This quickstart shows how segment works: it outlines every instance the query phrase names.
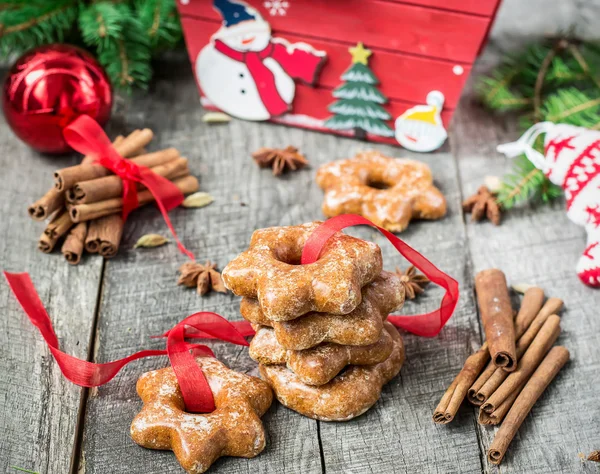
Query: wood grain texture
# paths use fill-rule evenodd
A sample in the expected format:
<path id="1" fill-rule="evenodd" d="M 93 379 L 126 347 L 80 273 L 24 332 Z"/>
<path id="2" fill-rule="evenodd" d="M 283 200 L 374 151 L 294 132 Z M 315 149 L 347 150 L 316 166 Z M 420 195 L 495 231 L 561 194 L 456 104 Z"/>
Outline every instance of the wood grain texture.
<path id="1" fill-rule="evenodd" d="M 457 169 L 449 152 L 445 149 L 433 154 L 417 155 L 395 147 L 372 146 L 391 156 L 408 157 L 418 159 L 430 165 L 436 184 L 446 196 L 449 209 L 447 217 L 439 221 L 429 222 L 413 222 L 400 236 L 441 268 L 459 280 L 462 294 L 458 310 L 438 338 L 426 339 L 404 333 L 407 359 L 401 373 L 384 388 L 382 397 L 375 407 L 364 415 L 347 423 L 320 423 L 326 469 L 327 473 L 453 472 L 477 472 L 481 468 L 479 455 L 464 455 L 478 452 L 477 435 L 469 406 L 461 409 L 454 422 L 447 426 L 436 426 L 431 421 L 431 414 L 454 375 L 459 372 L 466 357 L 480 345 L 465 236 L 460 209 L 460 191 L 458 186 Z M 441 289 L 431 285 L 425 296 L 406 305 L 400 314 L 412 314 L 430 311 L 438 307 L 443 293 Z M 371 230 L 361 236 L 373 239 L 382 246 L 385 268 L 392 271 L 396 265 L 404 268 L 407 264 L 383 238 Z M 338 142 L 338 149 L 349 151 L 339 156 L 349 156 L 356 147 L 356 142 L 347 140 Z"/>
<path id="2" fill-rule="evenodd" d="M 585 231 L 566 218 L 564 202 L 558 201 L 549 206 L 527 207 L 506 212 L 501 226 L 497 227 L 489 223 L 467 223 L 467 236 L 474 272 L 491 267 L 498 267 L 504 271 L 510 284 L 527 283 L 542 287 L 548 296 L 557 296 L 565 301 L 561 325 L 563 331 L 557 343 L 565 346 L 572 352 L 571 360 L 536 404 L 511 445 L 500 468 L 484 465 L 486 472 L 518 473 L 593 472 L 592 463 L 582 464 L 578 453 L 590 453 L 599 442 L 597 421 L 600 416 L 600 407 L 598 403 L 600 352 L 596 349 L 600 343 L 600 320 L 597 316 L 600 293 L 582 285 L 575 272 L 575 264 L 585 246 Z M 467 92 L 455 117 L 451 137 L 460 172 L 461 185 L 465 195 L 471 195 L 481 183 L 485 175 L 500 175 L 511 167 L 509 161 L 495 152 L 495 145 L 518 138 L 519 133 L 514 124 L 495 118 L 481 110 Z M 487 450 L 496 429 L 479 427 L 483 451 Z"/>
<path id="3" fill-rule="evenodd" d="M 197 92 L 187 61 L 180 61 L 167 77 L 158 79 L 152 94 L 136 101 L 126 114 L 128 127 L 147 126 L 157 132 L 152 148 L 175 146 L 188 158 L 192 174 L 199 177 L 202 191 L 209 192 L 215 199 L 214 203 L 202 209 L 177 209 L 171 213 L 173 224 L 187 247 L 194 252 L 199 261 L 209 259 L 217 263 L 220 269 L 246 247 L 254 230 L 268 225 L 289 224 L 316 218 L 315 208 L 296 198 L 305 194 L 312 179 L 311 170 L 301 171 L 291 179 L 274 179 L 269 170 L 258 169 L 249 152 L 262 146 L 283 146 L 293 142 L 308 152 L 320 145 L 319 138 L 334 142 L 335 138 L 294 130 L 235 121 L 225 126 L 204 125 L 200 119 L 204 113 L 199 106 Z M 176 286 L 178 267 L 186 261 L 173 244 L 154 249 L 132 249 L 139 236 L 151 232 L 169 234 L 156 208 L 146 207 L 132 214 L 126 226 L 120 254 L 107 264 L 99 320 L 97 361 L 112 360 L 144 347 L 161 347 L 163 342 L 150 340 L 149 336 L 162 333 L 189 314 L 202 310 L 215 311 L 232 320 L 240 320 L 238 297 L 213 293 L 203 299 L 193 290 Z M 135 392 L 135 383 L 141 372 L 165 366 L 167 358 L 142 361 L 127 367 L 113 382 L 99 389 L 88 401 L 83 444 L 86 473 L 113 473 L 116 465 L 125 472 L 165 473 L 180 470 L 172 453 L 153 452 L 137 446 L 129 437 L 129 424 L 142 405 Z M 321 473 L 317 423 L 275 404 L 263 418 L 268 434 L 267 447 L 257 460 L 228 458 L 217 461 L 212 472 L 243 473 L 251 471 L 270 473 L 288 472 Z M 256 365 L 249 357 L 246 348 L 210 342 L 219 358 L 235 370 L 257 374 Z"/>
<path id="4" fill-rule="evenodd" d="M 12 465 L 42 473 L 67 473 L 69 469 L 74 441 L 81 389 L 64 379 L 38 331 L 29 321 L 10 291 L 3 277 L 0 279 L 0 472 L 14 472 Z M 52 184 L 52 173 L 56 168 L 76 164 L 77 156 L 58 158 L 39 155 L 15 138 L 0 113 L 0 166 L 2 178 L 0 189 L 0 214 L 3 224 L 0 228 L 0 270 L 15 272 L 29 272 L 53 322 L 62 350 L 85 359 L 93 320 L 102 262 L 98 259 L 85 259 L 85 264 L 74 268 L 67 264 L 60 252 L 59 245 L 51 255 L 42 254 L 36 247 L 37 239 L 46 224 L 34 221 L 27 215 L 27 205 L 43 195 Z"/>

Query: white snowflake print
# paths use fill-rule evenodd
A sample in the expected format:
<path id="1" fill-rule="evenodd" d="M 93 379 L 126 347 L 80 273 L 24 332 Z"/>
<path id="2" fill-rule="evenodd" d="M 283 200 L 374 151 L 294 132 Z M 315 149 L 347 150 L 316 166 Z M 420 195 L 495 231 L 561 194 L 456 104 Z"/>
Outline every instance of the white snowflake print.
<path id="1" fill-rule="evenodd" d="M 285 16 L 290 5 L 288 1 L 282 0 L 271 0 L 269 1 L 265 1 L 263 5 L 269 12 L 271 16 Z"/>

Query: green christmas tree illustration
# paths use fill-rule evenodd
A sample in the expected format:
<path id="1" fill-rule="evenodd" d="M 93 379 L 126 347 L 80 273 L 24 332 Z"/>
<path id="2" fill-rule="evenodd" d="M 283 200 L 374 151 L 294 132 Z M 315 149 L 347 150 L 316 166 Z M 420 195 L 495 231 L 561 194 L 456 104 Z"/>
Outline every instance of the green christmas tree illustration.
<path id="1" fill-rule="evenodd" d="M 394 137 L 394 130 L 385 122 L 391 118 L 390 114 L 381 106 L 389 100 L 377 88 L 379 81 L 368 66 L 368 61 L 371 51 L 365 48 L 361 42 L 357 46 L 349 49 L 352 56 L 352 65 L 341 77 L 344 84 L 334 90 L 332 96 L 338 100 L 332 103 L 327 109 L 335 115 L 325 121 L 325 127 L 334 130 L 353 130 L 356 138 L 365 139 L 367 133 L 387 137 Z"/>

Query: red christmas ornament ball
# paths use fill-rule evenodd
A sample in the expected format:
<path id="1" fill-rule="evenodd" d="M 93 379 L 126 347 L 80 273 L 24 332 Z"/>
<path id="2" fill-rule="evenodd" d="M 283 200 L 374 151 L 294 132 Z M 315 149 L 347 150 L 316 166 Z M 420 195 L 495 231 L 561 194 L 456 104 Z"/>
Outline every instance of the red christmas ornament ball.
<path id="1" fill-rule="evenodd" d="M 88 52 L 70 45 L 56 44 L 39 47 L 29 51 L 19 58 L 10 71 L 3 86 L 3 109 L 7 122 L 16 135 L 34 149 L 46 153 L 63 153 L 70 150 L 63 137 L 63 129 L 80 115 L 88 115 L 96 120 L 100 125 L 104 125 L 110 117 L 113 96 L 110 82 L 102 66 Z"/>

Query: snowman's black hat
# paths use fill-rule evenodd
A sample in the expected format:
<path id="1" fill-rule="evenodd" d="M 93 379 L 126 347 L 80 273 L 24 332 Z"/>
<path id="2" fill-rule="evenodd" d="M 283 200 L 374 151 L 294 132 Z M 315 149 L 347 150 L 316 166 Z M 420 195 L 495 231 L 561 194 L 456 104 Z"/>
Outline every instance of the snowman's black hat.
<path id="1" fill-rule="evenodd" d="M 231 0 L 214 0 L 214 8 L 219 11 L 219 12 L 223 18 L 223 24 L 227 27 L 232 26 L 244 21 L 252 20 L 256 20 L 260 18 L 260 16 L 257 11 L 250 7 L 245 3 Z"/>

